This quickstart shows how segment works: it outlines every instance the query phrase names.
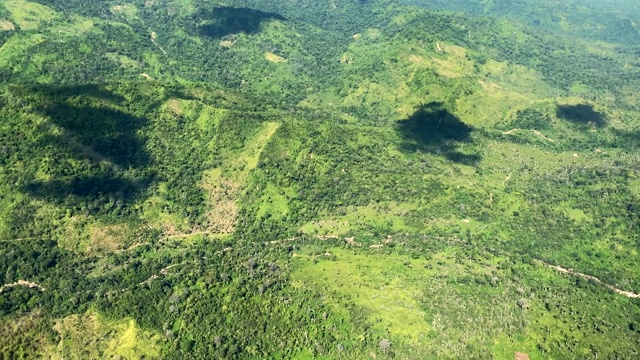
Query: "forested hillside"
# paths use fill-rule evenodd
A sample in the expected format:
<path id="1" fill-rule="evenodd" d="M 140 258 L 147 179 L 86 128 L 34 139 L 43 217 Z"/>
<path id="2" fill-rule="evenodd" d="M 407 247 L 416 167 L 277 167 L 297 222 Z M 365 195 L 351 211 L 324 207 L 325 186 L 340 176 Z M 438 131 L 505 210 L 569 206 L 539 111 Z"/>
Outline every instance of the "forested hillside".
<path id="1" fill-rule="evenodd" d="M 604 0 L 596 2 L 588 0 L 570 0 L 566 1 L 552 0 L 525 0 L 516 2 L 505 0 L 454 0 L 450 1 L 430 0 L 402 0 L 407 4 L 413 4 L 431 9 L 448 10 L 453 10 L 476 15 L 483 15 L 499 18 L 505 18 L 518 21 L 530 26 L 532 30 L 544 30 L 553 32 L 557 35 L 565 37 L 576 37 L 604 41 L 615 44 L 637 45 L 639 34 L 637 30 L 637 23 L 639 19 L 639 11 L 637 2 L 629 0 Z"/>
<path id="2" fill-rule="evenodd" d="M 428 1 L 424 0 L 198 1 L 0 0 L 0 350 L 4 358 L 123 358 L 208 359 L 213 358 L 586 359 L 632 359 L 640 356 L 640 82 L 639 11 L 631 1 Z"/>

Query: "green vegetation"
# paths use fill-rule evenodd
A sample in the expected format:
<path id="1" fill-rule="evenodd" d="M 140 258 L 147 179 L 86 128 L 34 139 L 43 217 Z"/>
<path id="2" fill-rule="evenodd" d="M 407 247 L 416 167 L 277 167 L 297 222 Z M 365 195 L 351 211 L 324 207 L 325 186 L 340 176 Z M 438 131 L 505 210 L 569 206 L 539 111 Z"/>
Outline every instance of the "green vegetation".
<path id="1" fill-rule="evenodd" d="M 640 109 L 640 67 L 637 44 L 640 15 L 631 1 L 445 1 L 172 1 L 13 0 L 0 2 L 0 351 L 5 358 L 288 358 L 513 359 L 516 352 L 533 359 L 636 358 L 640 353 L 640 237 Z"/>

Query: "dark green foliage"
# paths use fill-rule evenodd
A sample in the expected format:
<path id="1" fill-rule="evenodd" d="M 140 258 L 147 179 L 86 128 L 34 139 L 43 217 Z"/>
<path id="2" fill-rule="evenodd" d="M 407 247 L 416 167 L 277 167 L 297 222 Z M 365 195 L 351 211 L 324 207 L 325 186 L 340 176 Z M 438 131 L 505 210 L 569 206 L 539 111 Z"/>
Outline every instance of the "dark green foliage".
<path id="1" fill-rule="evenodd" d="M 443 156 L 449 160 L 470 165 L 474 164 L 482 158 L 478 155 L 467 155 L 460 152 L 456 149 L 459 143 L 472 143 L 471 132 L 474 130 L 444 108 L 442 103 L 431 103 L 422 106 L 408 119 L 399 121 L 397 126 L 399 134 L 407 142 L 402 145 L 402 149 L 409 152 L 424 151 Z"/>
<path id="2" fill-rule="evenodd" d="M 259 31 L 262 22 L 274 19 L 284 21 L 285 18 L 277 14 L 266 13 L 256 10 L 245 8 L 221 7 L 215 7 L 212 9 L 207 9 L 193 15 L 193 19 L 197 19 L 202 22 L 198 26 L 198 31 L 203 36 L 218 38 L 233 34 L 243 33 L 248 34 L 254 34 Z"/>
<path id="3" fill-rule="evenodd" d="M 607 125 L 606 117 L 602 114 L 594 110 L 592 105 L 582 104 L 577 105 L 562 105 L 558 106 L 557 113 L 558 118 L 561 118 L 576 123 L 584 125 L 589 125 L 597 127 L 603 127 Z"/>
<path id="4" fill-rule="evenodd" d="M 539 111 L 531 109 L 525 109 L 527 110 L 518 111 L 516 118 L 509 126 L 516 128 L 529 129 L 546 130 L 552 128 L 551 118 L 545 114 Z"/>

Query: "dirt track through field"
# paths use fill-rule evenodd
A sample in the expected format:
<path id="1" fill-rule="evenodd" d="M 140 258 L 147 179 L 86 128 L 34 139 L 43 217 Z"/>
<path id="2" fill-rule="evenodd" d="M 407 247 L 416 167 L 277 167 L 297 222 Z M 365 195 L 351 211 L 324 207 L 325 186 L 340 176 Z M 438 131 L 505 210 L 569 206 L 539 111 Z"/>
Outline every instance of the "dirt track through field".
<path id="1" fill-rule="evenodd" d="M 602 285 L 608 289 L 613 291 L 619 294 L 626 296 L 630 298 L 640 298 L 640 294 L 632 293 L 634 292 L 625 291 L 603 282 L 598 278 L 593 276 L 574 271 L 573 269 L 569 269 L 561 267 L 562 266 L 553 265 L 543 262 L 546 266 L 560 272 L 577 276 L 581 277 L 586 280 L 591 280 L 597 283 Z"/>

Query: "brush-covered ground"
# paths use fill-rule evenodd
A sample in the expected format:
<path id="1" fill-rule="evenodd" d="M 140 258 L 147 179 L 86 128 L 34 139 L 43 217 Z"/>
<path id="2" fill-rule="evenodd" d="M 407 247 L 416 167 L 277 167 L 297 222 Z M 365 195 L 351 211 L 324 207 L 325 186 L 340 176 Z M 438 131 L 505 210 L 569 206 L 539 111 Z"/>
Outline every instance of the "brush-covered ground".
<path id="1" fill-rule="evenodd" d="M 635 358 L 640 356 L 640 237 L 640 68 L 638 46 L 640 14 L 631 2 L 523 2 L 517 6 L 495 2 L 346 1 L 116 1 L 8 0 L 0 2 L 0 339 L 4 358 L 265 358 L 536 359 Z"/>

